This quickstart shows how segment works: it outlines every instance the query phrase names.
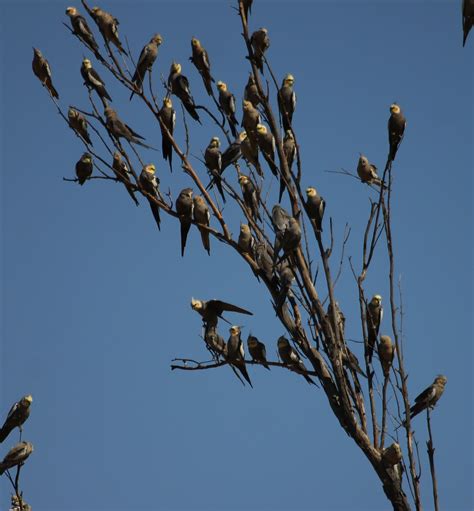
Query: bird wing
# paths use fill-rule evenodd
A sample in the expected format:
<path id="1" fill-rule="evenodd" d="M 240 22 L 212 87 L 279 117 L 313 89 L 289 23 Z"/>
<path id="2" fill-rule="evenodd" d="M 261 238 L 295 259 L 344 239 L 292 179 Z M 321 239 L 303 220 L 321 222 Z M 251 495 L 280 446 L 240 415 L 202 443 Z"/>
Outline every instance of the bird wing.
<path id="1" fill-rule="evenodd" d="M 19 407 L 19 403 L 17 402 L 13 404 L 9 411 L 5 422 L 9 420 L 14 414 L 18 408 Z"/>
<path id="2" fill-rule="evenodd" d="M 209 300 L 208 305 L 219 315 L 225 311 L 241 313 L 242 314 L 253 315 L 253 313 L 244 309 L 229 303 L 219 300 Z"/>
<path id="3" fill-rule="evenodd" d="M 91 83 L 97 87 L 101 87 L 106 85 L 105 84 L 98 74 L 94 69 L 90 69 L 88 73 Z"/>
<path id="4" fill-rule="evenodd" d="M 229 99 L 228 104 L 230 112 L 231 112 L 235 114 L 236 110 L 235 102 L 235 98 L 233 94 L 229 94 Z"/>
<path id="5" fill-rule="evenodd" d="M 123 123 L 125 127 L 129 130 L 131 134 L 137 138 L 142 139 L 140 140 L 145 140 L 145 138 L 137 133 L 131 128 L 128 125 Z"/>
<path id="6" fill-rule="evenodd" d="M 83 16 L 79 16 L 75 19 L 77 19 L 77 23 L 79 28 L 82 33 L 85 33 L 90 36 L 93 37 L 92 31 L 90 29 L 84 17 Z"/>
<path id="7" fill-rule="evenodd" d="M 435 385 L 431 385 L 416 397 L 415 400 L 416 403 L 423 402 L 428 402 L 432 400 L 436 395 L 436 390 L 434 386 Z"/>

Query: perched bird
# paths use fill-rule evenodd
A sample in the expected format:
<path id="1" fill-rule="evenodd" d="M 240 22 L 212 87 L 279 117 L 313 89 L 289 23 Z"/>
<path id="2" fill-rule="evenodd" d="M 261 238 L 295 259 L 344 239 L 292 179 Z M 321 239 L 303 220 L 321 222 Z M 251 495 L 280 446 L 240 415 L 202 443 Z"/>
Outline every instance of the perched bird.
<path id="1" fill-rule="evenodd" d="M 296 95 L 293 89 L 294 81 L 295 81 L 293 75 L 287 74 L 284 78 L 280 89 L 278 93 L 278 104 L 281 118 L 283 124 L 283 128 L 285 132 L 291 128 L 292 120 L 295 108 L 296 108 Z"/>
<path id="2" fill-rule="evenodd" d="M 389 145 L 390 149 L 389 154 L 389 158 L 391 161 L 395 160 L 396 153 L 403 138 L 406 125 L 406 120 L 398 104 L 395 103 L 390 106 L 390 110 L 391 114 L 388 123 Z"/>
<path id="3" fill-rule="evenodd" d="M 47 88 L 52 97 L 59 99 L 58 93 L 54 87 L 52 83 L 52 76 L 50 67 L 48 62 L 39 49 L 33 47 L 34 53 L 32 64 L 32 68 L 34 73 L 39 79 L 43 86 Z"/>
<path id="4" fill-rule="evenodd" d="M 171 136 L 173 136 L 176 122 L 176 113 L 173 107 L 172 101 L 170 97 L 165 97 L 163 101 L 163 105 L 159 112 L 160 118 L 168 130 Z M 169 162 L 170 170 L 172 172 L 172 157 L 173 151 L 172 144 L 169 140 L 161 124 L 160 126 L 162 137 L 162 148 L 163 158 Z"/>
<path id="5" fill-rule="evenodd" d="M 268 30 L 265 28 L 261 28 L 253 33 L 250 38 L 250 43 L 252 47 L 254 60 L 256 65 L 261 72 L 263 72 L 263 58 L 265 53 L 270 46 L 270 41 L 268 35 Z"/>
<path id="6" fill-rule="evenodd" d="M 210 214 L 209 209 L 203 197 L 199 195 L 193 197 L 193 216 L 196 223 L 209 227 L 210 221 Z M 210 256 L 210 243 L 209 232 L 198 225 L 198 228 L 200 232 L 203 246 Z"/>
<path id="7" fill-rule="evenodd" d="M 29 442 L 19 442 L 12 448 L 10 450 L 4 458 L 2 462 L 0 462 L 0 476 L 7 470 L 16 466 L 23 464 L 29 456 L 33 451 L 33 445 Z"/>
<path id="8" fill-rule="evenodd" d="M 240 223 L 240 229 L 238 241 L 238 245 L 241 250 L 246 253 L 252 255 L 255 241 L 253 237 L 250 229 L 248 225 L 244 223 Z"/>
<path id="9" fill-rule="evenodd" d="M 245 20 L 248 21 L 248 16 L 251 12 L 251 11 L 253 0 L 243 0 L 242 3 L 243 8 L 245 17 Z"/>
<path id="10" fill-rule="evenodd" d="M 392 467 L 398 464 L 402 459 L 402 451 L 398 443 L 394 442 L 388 447 L 383 450 L 382 455 L 382 463 L 388 467 Z"/>
<path id="11" fill-rule="evenodd" d="M 227 348 L 226 343 L 222 336 L 218 334 L 218 333 L 215 327 L 210 327 L 205 330 L 204 339 L 208 348 L 210 349 L 211 353 L 215 354 L 217 359 L 219 355 L 226 357 L 227 353 Z"/>
<path id="12" fill-rule="evenodd" d="M 278 177 L 278 168 L 275 163 L 275 140 L 271 132 L 269 132 L 266 126 L 262 124 L 257 124 L 256 130 L 257 142 L 260 150 L 274 175 Z"/>
<path id="13" fill-rule="evenodd" d="M 160 218 L 159 207 L 153 199 L 153 198 L 158 199 L 159 197 L 158 193 L 159 189 L 159 179 L 155 176 L 156 169 L 154 164 L 149 164 L 144 166 L 141 173 L 139 177 L 139 184 L 143 191 L 150 195 L 152 197 L 147 197 L 154 218 L 158 228 L 160 231 L 160 225 L 161 221 Z"/>
<path id="14" fill-rule="evenodd" d="M 104 113 L 106 118 L 106 127 L 110 134 L 114 136 L 116 139 L 125 138 L 130 144 L 133 143 L 149 149 L 153 149 L 152 147 L 142 142 L 138 139 L 144 140 L 144 138 L 133 130 L 119 118 L 115 110 L 108 106 L 104 109 Z"/>
<path id="15" fill-rule="evenodd" d="M 211 177 L 212 182 L 216 184 L 218 190 L 222 198 L 223 202 L 225 202 L 225 197 L 221 182 L 222 166 L 222 155 L 220 149 L 220 141 L 218 137 L 212 137 L 212 138 L 205 151 L 204 158 L 205 164 Z"/>
<path id="16" fill-rule="evenodd" d="M 86 20 L 83 16 L 79 14 L 78 10 L 74 7 L 68 7 L 66 10 L 66 15 L 69 16 L 72 28 L 73 28 L 73 33 L 78 37 L 93 51 L 96 56 L 98 56 L 99 50 L 97 42 L 96 42 L 92 32 L 88 25 Z"/>
<path id="17" fill-rule="evenodd" d="M 278 311 L 283 305 L 290 292 L 293 283 L 295 279 L 295 276 L 293 271 L 289 265 L 285 265 L 279 272 L 279 280 L 280 288 L 279 295 L 276 301 L 275 307 Z"/>
<path id="18" fill-rule="evenodd" d="M 384 335 L 380 337 L 380 341 L 378 345 L 378 352 L 384 375 L 385 379 L 388 377 L 395 353 L 395 348 L 389 336 Z"/>
<path id="19" fill-rule="evenodd" d="M 193 216 L 193 190 L 190 188 L 184 188 L 180 193 L 176 201 L 176 211 L 179 217 L 180 224 L 181 242 L 181 252 L 182 258 L 184 255 L 185 247 L 188 234 L 190 229 Z"/>
<path id="20" fill-rule="evenodd" d="M 234 137 L 238 136 L 237 128 L 238 122 L 235 116 L 236 108 L 234 95 L 228 90 L 226 83 L 219 81 L 217 83 L 217 87 L 219 91 L 219 102 L 220 106 L 226 117 Z"/>
<path id="21" fill-rule="evenodd" d="M 88 133 L 88 124 L 86 119 L 84 115 L 83 115 L 75 109 L 69 106 L 68 112 L 68 116 L 69 126 L 88 144 L 93 145 Z"/>
<path id="22" fill-rule="evenodd" d="M 106 44 L 113 43 L 122 54 L 126 55 L 126 52 L 123 47 L 119 39 L 118 30 L 119 21 L 109 13 L 103 10 L 98 7 L 93 7 L 90 13 L 92 17 L 96 23 L 106 43 Z"/>
<path id="23" fill-rule="evenodd" d="M 168 81 L 168 86 L 173 94 L 177 96 L 181 101 L 183 105 L 188 112 L 196 121 L 200 122 L 199 116 L 196 110 L 196 106 L 190 91 L 188 78 L 181 74 L 182 68 L 180 64 L 173 62 L 171 66 Z"/>
<path id="24" fill-rule="evenodd" d="M 241 125 L 245 130 L 249 138 L 251 138 L 252 142 L 257 142 L 257 126 L 260 122 L 260 114 L 250 101 L 243 100 L 243 115 Z"/>
<path id="25" fill-rule="evenodd" d="M 334 318 L 335 324 L 339 331 L 340 332 L 341 340 L 344 340 L 345 336 L 345 323 L 346 319 L 342 311 L 339 306 L 339 304 L 336 300 L 334 303 Z M 331 301 L 328 306 L 326 318 L 332 325 L 333 309 Z"/>
<path id="26" fill-rule="evenodd" d="M 201 44 L 199 40 L 193 37 L 191 40 L 192 54 L 189 60 L 194 64 L 201 76 L 208 95 L 212 96 L 213 93 L 212 88 L 212 83 L 214 80 L 211 75 L 211 68 L 208 53 Z"/>
<path id="27" fill-rule="evenodd" d="M 250 73 L 246 86 L 244 90 L 244 99 L 251 102 L 255 108 L 261 103 L 261 99 L 258 90 L 253 73 Z"/>
<path id="28" fill-rule="evenodd" d="M 322 223 L 324 215 L 325 207 L 325 201 L 318 193 L 315 187 L 308 187 L 306 190 L 307 199 L 305 205 L 308 216 L 311 220 L 317 231 L 322 232 Z"/>
<path id="29" fill-rule="evenodd" d="M 311 384 L 315 384 L 313 380 L 306 374 L 307 370 L 296 349 L 291 346 L 289 341 L 285 337 L 281 336 L 278 340 L 277 346 L 279 355 L 283 363 L 303 376 L 307 382 Z"/>
<path id="30" fill-rule="evenodd" d="M 152 67 L 158 55 L 158 50 L 163 41 L 161 34 L 154 34 L 147 45 L 145 45 L 141 51 L 132 80 L 138 91 L 142 90 L 143 83 L 147 71 L 151 72 Z M 130 101 L 135 93 L 135 92 L 132 92 L 130 96 Z"/>
<path id="31" fill-rule="evenodd" d="M 263 178 L 263 171 L 259 162 L 259 153 L 257 141 L 252 139 L 248 136 L 246 131 L 242 131 L 239 135 L 240 144 L 241 152 L 242 156 L 247 160 L 249 164 L 253 165 L 259 175 Z"/>
<path id="32" fill-rule="evenodd" d="M 300 243 L 302 234 L 300 225 L 297 219 L 293 217 L 289 217 L 288 224 L 281 238 L 277 236 L 276 238 L 274 250 L 274 263 L 278 260 L 279 253 L 282 248 L 283 250 L 283 255 L 282 259 L 286 259 L 294 250 L 296 250 Z"/>
<path id="33" fill-rule="evenodd" d="M 469 33 L 471 29 L 474 24 L 474 0 L 463 0 L 462 5 L 462 14 L 463 36 L 463 46 L 464 48 Z"/>
<path id="34" fill-rule="evenodd" d="M 241 156 L 241 143 L 240 138 L 237 134 L 237 137 L 226 149 L 222 154 L 222 172 L 229 166 L 237 162 Z"/>
<path id="35" fill-rule="evenodd" d="M 86 152 L 81 156 L 80 160 L 76 163 L 75 168 L 77 178 L 80 185 L 82 186 L 86 181 L 93 173 L 93 160 L 91 154 Z"/>
<path id="36" fill-rule="evenodd" d="M 243 343 L 241 339 L 241 330 L 239 326 L 232 326 L 229 330 L 230 336 L 227 342 L 227 359 L 231 365 L 235 367 L 242 375 L 247 382 L 253 387 L 245 365 L 245 355 Z"/>
<path id="37" fill-rule="evenodd" d="M 113 156 L 113 160 L 112 167 L 115 174 L 117 178 L 123 183 L 126 188 L 128 193 L 138 207 L 139 203 L 134 193 L 134 188 L 131 182 L 130 177 L 130 171 L 126 163 L 122 158 L 120 151 L 115 151 Z"/>
<path id="38" fill-rule="evenodd" d="M 272 209 L 272 224 L 276 235 L 282 237 L 284 233 L 288 226 L 290 216 L 288 212 L 282 207 L 277 203 Z"/>
<path id="39" fill-rule="evenodd" d="M 266 346 L 255 337 L 249 334 L 247 341 L 247 344 L 250 356 L 251 356 L 253 361 L 259 362 L 262 365 L 267 369 L 270 370 L 270 368 L 267 363 L 266 354 Z"/>
<path id="40" fill-rule="evenodd" d="M 226 311 L 239 313 L 249 315 L 253 315 L 253 313 L 232 304 L 218 300 L 211 300 L 205 301 L 192 298 L 191 301 L 191 305 L 192 309 L 200 314 L 204 323 L 206 324 L 207 328 L 212 327 L 216 327 L 219 318 L 223 319 L 222 314 Z"/>
<path id="41" fill-rule="evenodd" d="M 431 385 L 415 398 L 415 403 L 410 409 L 410 418 L 414 417 L 424 410 L 428 408 L 433 409 L 437 402 L 443 394 L 447 381 L 446 377 L 442 375 L 438 375 L 435 379 L 432 385 Z"/>
<path id="42" fill-rule="evenodd" d="M 284 153 L 288 168 L 288 171 L 291 172 L 294 160 L 296 156 L 296 145 L 295 140 L 293 134 L 291 130 L 287 130 L 284 137 L 283 142 L 283 153 Z M 282 173 L 280 179 L 279 202 L 281 201 L 285 187 L 285 181 Z M 289 182 L 290 180 L 290 176 L 286 175 L 286 181 Z"/>
<path id="43" fill-rule="evenodd" d="M 382 297 L 379 295 L 374 295 L 371 300 L 367 305 L 366 314 L 367 331 L 368 339 L 368 344 L 366 348 L 366 355 L 368 358 L 369 363 L 371 363 L 374 349 L 378 335 L 383 316 Z"/>
<path id="44" fill-rule="evenodd" d="M 342 361 L 345 366 L 357 373 L 365 377 L 367 377 L 363 370 L 361 368 L 358 360 L 354 353 L 346 346 L 345 349 L 341 353 L 342 357 Z"/>
<path id="45" fill-rule="evenodd" d="M 11 507 L 9 511 L 32 511 L 32 510 L 31 506 L 27 504 L 22 495 L 18 496 L 16 494 L 12 494 L 11 497 Z"/>
<path id="46" fill-rule="evenodd" d="M 357 168 L 357 173 L 362 183 L 374 184 L 378 186 L 382 186 L 382 182 L 377 173 L 377 167 L 369 162 L 369 161 L 364 155 L 360 155 Z"/>
<path id="47" fill-rule="evenodd" d="M 0 430 L 0 443 L 4 441 L 13 429 L 17 427 L 21 430 L 24 423 L 28 418 L 30 414 L 30 406 L 33 400 L 32 395 L 27 395 L 17 402 L 13 404 L 9 411 L 6 419 L 3 425 Z"/>
<path id="48" fill-rule="evenodd" d="M 259 211 L 259 202 L 258 193 L 256 188 L 248 176 L 241 174 L 238 179 L 242 189 L 244 203 L 254 221 L 261 221 L 261 217 Z"/>
<path id="49" fill-rule="evenodd" d="M 254 254 L 256 262 L 260 270 L 262 276 L 276 288 L 278 284 L 278 279 L 274 273 L 273 259 L 272 255 L 273 253 L 270 247 L 264 241 L 260 241 L 255 244 Z"/>
<path id="50" fill-rule="evenodd" d="M 93 69 L 91 61 L 88 59 L 83 59 L 80 71 L 82 76 L 84 80 L 84 84 L 90 89 L 95 90 L 103 102 L 104 106 L 107 106 L 107 103 L 103 100 L 106 99 L 112 101 L 111 97 L 106 90 L 104 81 L 100 77 L 98 73 Z"/>

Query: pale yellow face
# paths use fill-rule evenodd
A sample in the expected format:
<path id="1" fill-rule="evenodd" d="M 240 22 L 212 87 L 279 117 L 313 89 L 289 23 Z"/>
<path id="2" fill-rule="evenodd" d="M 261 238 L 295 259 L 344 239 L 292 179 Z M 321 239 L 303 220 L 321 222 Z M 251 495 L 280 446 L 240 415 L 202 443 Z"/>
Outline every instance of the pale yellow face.
<path id="1" fill-rule="evenodd" d="M 256 129 L 258 133 L 262 134 L 266 134 L 267 132 L 267 127 L 261 124 L 257 124 L 257 125 Z"/>
<path id="2" fill-rule="evenodd" d="M 193 297 L 191 301 L 191 306 L 193 310 L 201 310 L 202 308 L 202 301 L 200 300 L 195 300 Z"/>
<path id="3" fill-rule="evenodd" d="M 167 97 L 163 99 L 163 105 L 167 108 L 172 108 L 172 102 L 171 98 Z"/>
<path id="4" fill-rule="evenodd" d="M 90 69 L 92 66 L 91 61 L 88 59 L 84 59 L 83 62 L 83 64 L 86 69 Z"/>
<path id="5" fill-rule="evenodd" d="M 145 167 L 145 171 L 150 174 L 153 175 L 155 174 L 156 169 L 154 164 L 150 164 Z"/>
<path id="6" fill-rule="evenodd" d="M 90 157 L 89 156 L 85 156 L 81 159 L 86 163 L 90 163 L 92 161 Z"/>
<path id="7" fill-rule="evenodd" d="M 291 130 L 287 130 L 286 133 L 287 138 L 291 138 L 292 139 L 294 138 L 293 134 Z"/>
<path id="8" fill-rule="evenodd" d="M 252 109 L 253 107 L 252 103 L 250 101 L 244 100 L 243 101 L 243 109 L 245 110 Z"/>
<path id="9" fill-rule="evenodd" d="M 292 86 L 294 83 L 295 79 L 294 79 L 293 75 L 289 74 L 287 74 L 284 79 L 283 82 L 284 85 Z"/>
<path id="10" fill-rule="evenodd" d="M 240 227 L 240 231 L 244 233 L 246 233 L 250 231 L 250 229 L 248 225 L 246 224 L 241 224 Z"/>
<path id="11" fill-rule="evenodd" d="M 374 295 L 371 301 L 372 304 L 376 306 L 382 305 L 381 304 L 382 300 L 382 296 L 380 295 Z"/>
<path id="12" fill-rule="evenodd" d="M 93 13 L 96 13 L 100 10 L 99 7 L 93 7 L 92 10 Z"/>
<path id="13" fill-rule="evenodd" d="M 236 325 L 230 327 L 229 331 L 231 335 L 236 335 L 240 334 L 241 330 L 239 326 L 234 326 Z"/>
<path id="14" fill-rule="evenodd" d="M 240 184 L 245 184 L 249 181 L 247 176 L 243 175 L 240 175 L 238 179 Z"/>
<path id="15" fill-rule="evenodd" d="M 390 112 L 393 114 L 399 114 L 401 111 L 400 107 L 396 104 L 392 104 L 390 107 Z"/>
<path id="16" fill-rule="evenodd" d="M 447 382 L 447 378 L 444 376 L 439 376 L 435 379 L 435 383 L 438 384 L 445 385 Z"/>
<path id="17" fill-rule="evenodd" d="M 31 395 L 27 395 L 21 400 L 23 401 L 25 405 L 30 406 L 33 401 L 33 399 Z"/>
<path id="18" fill-rule="evenodd" d="M 73 7 L 68 7 L 66 10 L 66 14 L 70 16 L 76 15 L 77 11 L 77 9 Z"/>
<path id="19" fill-rule="evenodd" d="M 156 34 L 152 39 L 155 43 L 159 45 L 163 43 L 162 42 L 163 40 L 161 35 L 160 34 Z"/>
<path id="20" fill-rule="evenodd" d="M 218 90 L 222 91 L 226 91 L 227 90 L 227 86 L 226 83 L 222 82 L 223 81 L 219 81 L 218 80 L 217 85 Z"/>
<path id="21" fill-rule="evenodd" d="M 200 41 L 198 39 L 194 38 L 192 38 L 191 42 L 192 46 L 197 47 L 201 46 L 200 45 Z"/>
<path id="22" fill-rule="evenodd" d="M 173 62 L 171 66 L 171 72 L 174 73 L 181 73 L 181 64 L 174 62 Z"/>
<path id="23" fill-rule="evenodd" d="M 210 145 L 214 147 L 220 147 L 220 141 L 218 137 L 213 137 L 210 142 Z"/>
<path id="24" fill-rule="evenodd" d="M 317 193 L 315 188 L 311 187 L 309 187 L 306 189 L 306 193 L 308 197 L 311 197 L 316 196 Z"/>
<path id="25" fill-rule="evenodd" d="M 246 131 L 242 131 L 239 135 L 239 141 L 242 142 L 247 139 L 247 135 Z"/>

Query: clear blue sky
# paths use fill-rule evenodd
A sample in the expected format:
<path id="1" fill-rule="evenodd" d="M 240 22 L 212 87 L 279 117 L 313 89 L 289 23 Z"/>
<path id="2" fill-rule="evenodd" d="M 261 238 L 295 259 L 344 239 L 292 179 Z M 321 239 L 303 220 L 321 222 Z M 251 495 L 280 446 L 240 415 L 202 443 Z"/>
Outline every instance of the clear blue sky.
<path id="1" fill-rule="evenodd" d="M 24 393 L 33 393 L 34 401 L 24 437 L 36 447 L 22 474 L 25 496 L 36 511 L 152 510 L 388 510 L 380 484 L 363 456 L 337 424 L 323 395 L 291 372 L 250 369 L 255 389 L 244 388 L 227 368 L 198 373 L 170 372 L 170 360 L 177 356 L 207 359 L 200 335 L 200 319 L 189 307 L 190 296 L 228 300 L 254 311 L 254 318 L 233 318 L 265 342 L 270 356 L 275 358 L 276 338 L 283 333 L 265 292 L 236 254 L 212 240 L 212 259 L 203 251 L 197 231 L 191 230 L 185 259 L 179 256 L 179 228 L 174 219 L 165 218 L 159 234 L 146 204 L 136 209 L 120 186 L 95 180 L 80 187 L 61 180 L 72 175 L 83 148 L 59 116 L 31 70 L 32 46 L 38 46 L 49 60 L 63 108 L 71 104 L 87 108 L 87 96 L 79 71 L 84 50 L 63 26 L 67 1 L 4 2 L 0 3 L 2 67 L 1 198 L 2 244 L 1 416 Z M 289 71 L 295 76 L 298 102 L 294 123 L 302 149 L 304 185 L 315 185 L 327 201 L 327 214 L 333 217 L 338 244 L 347 221 L 353 229 L 346 253 L 360 262 L 361 234 L 368 210 L 370 190 L 354 180 L 324 171 L 344 168 L 354 171 L 359 151 L 383 168 L 387 151 L 388 106 L 395 100 L 402 105 L 409 124 L 395 164 L 394 231 L 398 271 L 403 285 L 405 352 L 412 398 L 442 372 L 449 377 L 446 392 L 433 416 L 441 509 L 472 510 L 472 306 L 473 36 L 462 50 L 460 1 L 421 1 L 285 2 L 255 0 L 251 29 L 267 26 L 272 40 L 268 56 L 279 79 Z M 201 80 L 189 62 L 191 36 L 199 37 L 210 53 L 213 74 L 239 96 L 249 75 L 239 21 L 228 0 L 218 1 L 103 2 L 99 4 L 119 18 L 121 34 L 127 35 L 135 58 L 155 31 L 165 38 L 155 68 L 155 84 L 174 58 L 182 63 L 197 102 L 206 100 Z M 98 65 L 120 115 L 152 145 L 160 146 L 159 128 L 137 99 L 129 103 L 127 93 Z M 347 263 L 336 294 L 347 318 L 349 338 L 361 339 L 356 288 Z M 163 185 L 175 195 L 189 183 L 176 164 L 172 178 L 159 153 L 147 152 L 145 158 L 154 159 Z M 414 422 L 424 466 L 422 476 L 425 509 L 431 508 L 425 421 L 420 417 Z M 386 257 L 379 256 L 367 281 L 367 294 L 381 293 L 388 300 Z M 192 153 L 199 156 L 216 130 L 207 120 L 202 129 L 192 124 Z M 231 231 L 237 236 L 241 216 L 230 207 L 225 211 Z M 8 483 L 0 480 L 2 509 L 7 504 Z M 0 446 L 1 457 L 14 441 L 14 436 Z M 387 314 L 381 331 L 390 332 Z M 195 167 L 204 175 L 201 163 L 194 158 Z"/>

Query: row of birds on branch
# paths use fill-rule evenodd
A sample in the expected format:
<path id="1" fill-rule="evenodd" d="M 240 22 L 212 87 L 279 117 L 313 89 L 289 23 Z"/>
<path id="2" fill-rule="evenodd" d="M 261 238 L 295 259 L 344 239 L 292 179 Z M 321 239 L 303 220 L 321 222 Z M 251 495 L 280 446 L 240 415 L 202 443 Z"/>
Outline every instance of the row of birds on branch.
<path id="1" fill-rule="evenodd" d="M 23 465 L 23 464 L 33 451 L 33 445 L 29 442 L 21 441 L 22 429 L 23 425 L 30 415 L 30 409 L 33 399 L 31 395 L 26 395 L 17 402 L 12 405 L 0 430 L 0 443 L 3 443 L 13 430 L 18 428 L 20 432 L 20 441 L 10 449 L 6 455 L 0 463 L 0 476 L 8 470 L 14 467 Z"/>

